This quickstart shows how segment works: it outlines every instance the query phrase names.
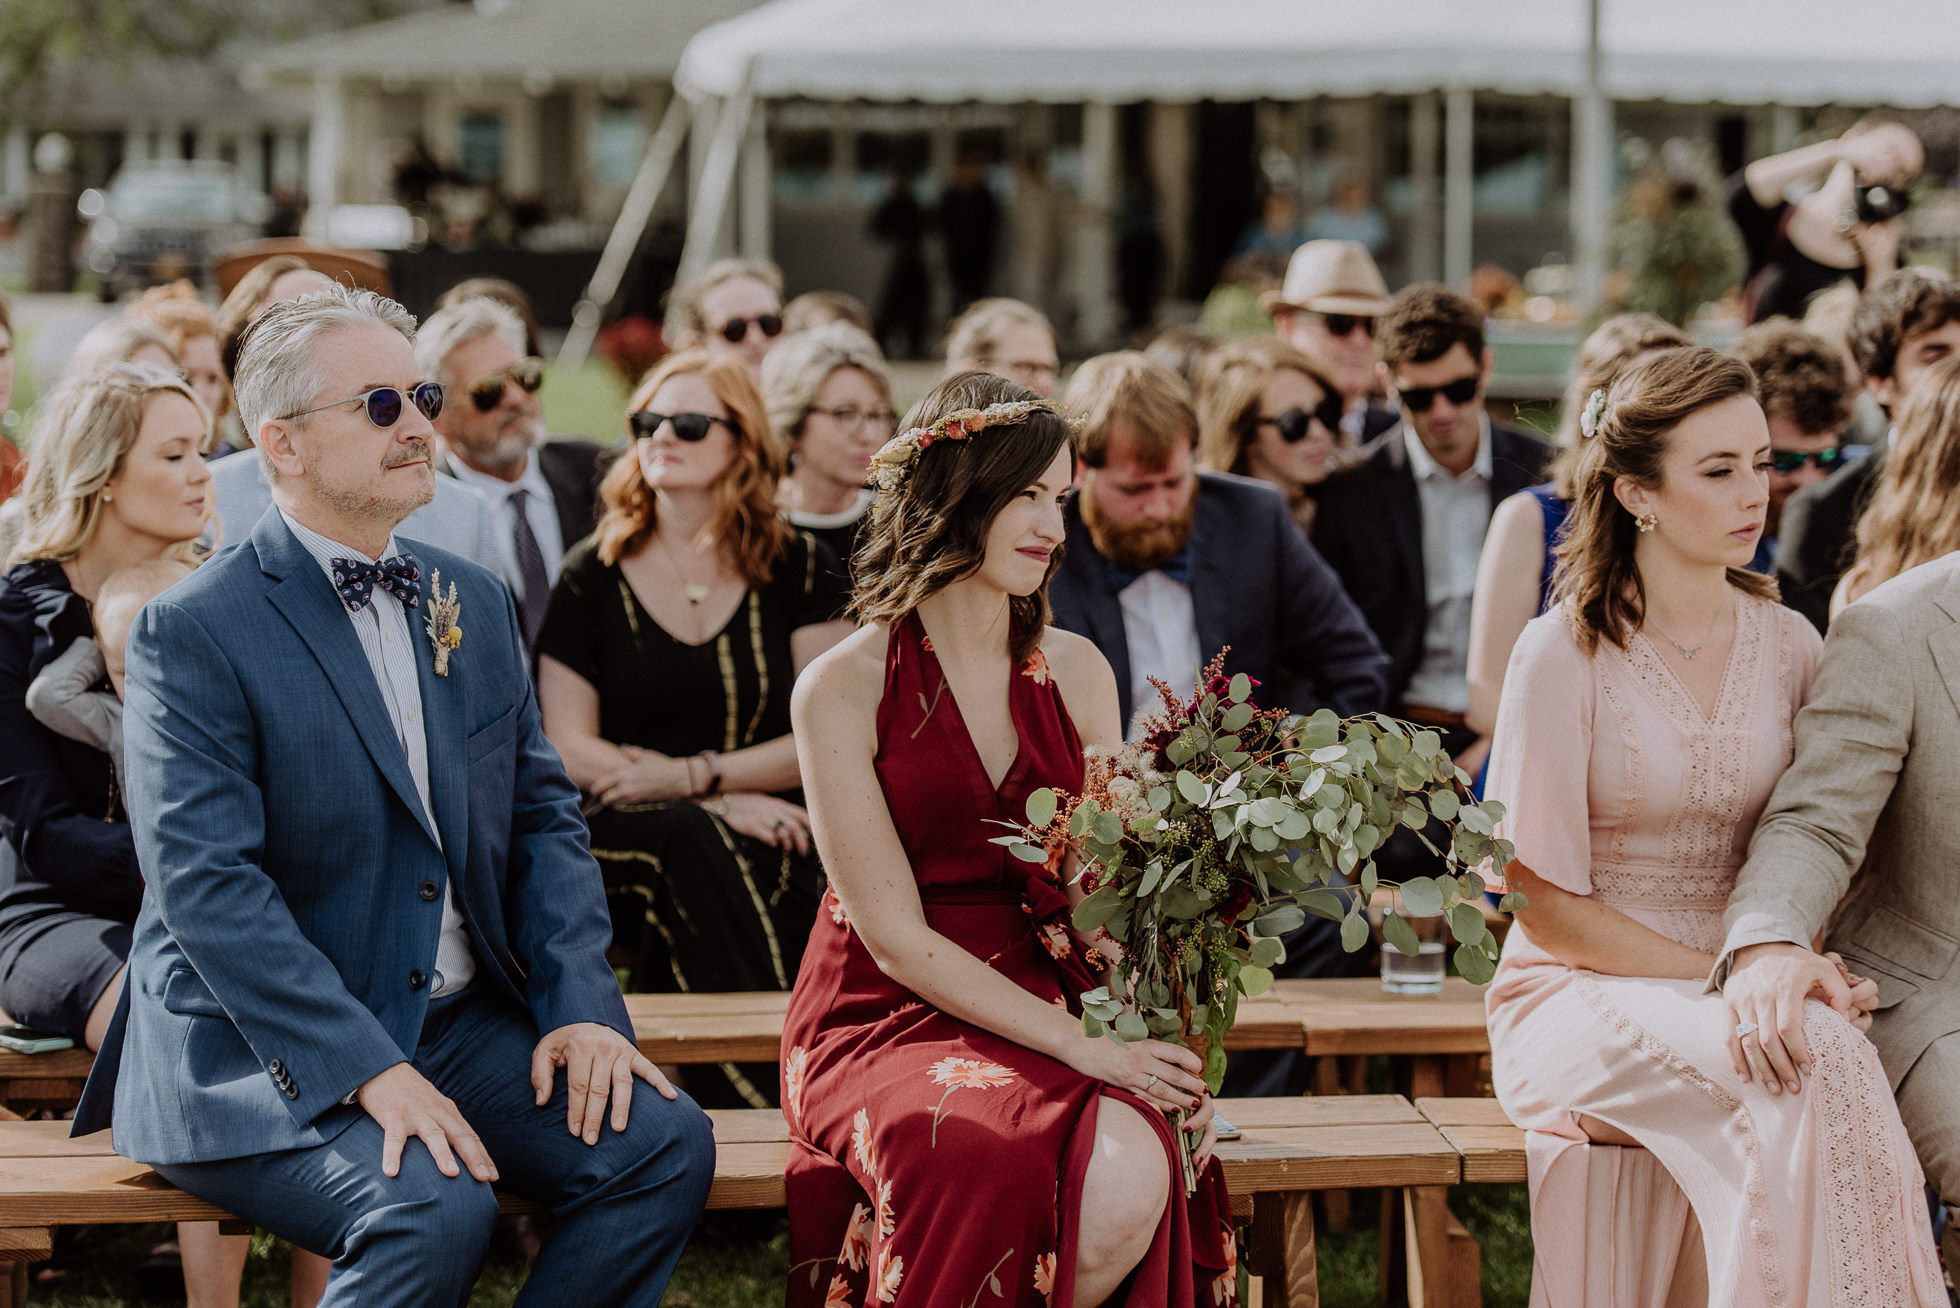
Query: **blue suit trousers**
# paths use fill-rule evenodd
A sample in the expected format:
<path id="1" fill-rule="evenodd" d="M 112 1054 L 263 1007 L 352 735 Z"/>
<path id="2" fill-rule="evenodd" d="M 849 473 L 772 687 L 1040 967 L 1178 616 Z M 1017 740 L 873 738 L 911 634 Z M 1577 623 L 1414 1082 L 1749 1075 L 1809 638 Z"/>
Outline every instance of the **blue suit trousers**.
<path id="1" fill-rule="evenodd" d="M 452 1101 L 478 1134 L 500 1174 L 499 1187 L 543 1205 L 550 1213 L 543 1245 L 518 1305 L 656 1305 L 706 1200 L 715 1165 L 711 1122 L 686 1094 L 671 1102 L 637 1079 L 628 1128 L 616 1134 L 608 1121 L 593 1147 L 568 1132 L 566 1074 L 559 1068 L 548 1105 L 537 1107 L 528 1072 L 538 1037 L 528 1014 L 479 987 L 432 1003 L 411 1065 Z M 468 1176 L 444 1177 L 419 1138 L 408 1140 L 397 1177 L 382 1174 L 383 1128 L 365 1113 L 329 1143 L 307 1149 L 155 1168 L 173 1184 L 334 1262 L 322 1308 L 368 1304 L 465 1305 L 484 1258 L 498 1207 L 491 1187 Z"/>

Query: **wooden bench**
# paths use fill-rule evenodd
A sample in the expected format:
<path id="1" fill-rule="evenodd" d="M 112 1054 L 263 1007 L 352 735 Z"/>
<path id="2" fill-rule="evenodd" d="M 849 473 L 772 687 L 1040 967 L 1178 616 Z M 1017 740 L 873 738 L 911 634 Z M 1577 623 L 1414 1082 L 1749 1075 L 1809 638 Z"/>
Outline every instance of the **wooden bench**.
<path id="1" fill-rule="evenodd" d="M 1311 1057 L 1387 1055 L 1407 1062 L 1410 1098 L 1469 1094 L 1474 1087 L 1480 1064 L 1490 1049 L 1486 1026 L 1484 989 L 1455 976 L 1447 978 L 1440 993 L 1428 996 L 1384 993 L 1376 977 L 1278 980 L 1269 993 L 1301 1024 L 1303 1051 Z"/>
<path id="2" fill-rule="evenodd" d="M 1311 1192 L 1331 1188 L 1379 1187 L 1399 1192 L 1452 1185 L 1462 1174 L 1457 1151 L 1441 1133 L 1401 1096 L 1353 1096 L 1336 1099 L 1226 1100 L 1220 1106 L 1245 1134 L 1219 1148 L 1237 1217 L 1250 1223 L 1249 1262 L 1262 1279 L 1269 1308 L 1300 1308 L 1318 1303 Z M 64 1123 L 0 1123 L 0 1262 L 24 1263 L 49 1257 L 54 1227 L 195 1220 L 233 1221 L 229 1215 L 171 1186 L 147 1167 L 116 1155 L 106 1132 L 70 1141 Z M 764 1209 L 782 1206 L 788 1130 L 775 1110 L 712 1111 L 718 1145 L 716 1177 L 708 1200 L 710 1209 Z M 1421 1251 L 1418 1303 L 1445 1304 L 1448 1269 L 1441 1252 Z M 506 1211 L 527 1211 L 530 1205 L 506 1196 Z"/>

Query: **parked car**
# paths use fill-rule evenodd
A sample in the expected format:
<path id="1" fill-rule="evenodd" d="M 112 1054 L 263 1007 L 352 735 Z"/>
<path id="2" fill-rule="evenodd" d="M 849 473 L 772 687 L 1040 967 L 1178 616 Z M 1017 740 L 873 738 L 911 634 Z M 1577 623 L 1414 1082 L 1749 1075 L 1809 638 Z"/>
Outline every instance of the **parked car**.
<path id="1" fill-rule="evenodd" d="M 232 165 L 202 160 L 126 164 L 104 191 L 85 191 L 77 207 L 90 225 L 80 258 L 99 280 L 101 296 L 106 302 L 155 284 L 186 277 L 208 287 L 214 254 L 257 233 L 249 205 L 242 203 Z"/>

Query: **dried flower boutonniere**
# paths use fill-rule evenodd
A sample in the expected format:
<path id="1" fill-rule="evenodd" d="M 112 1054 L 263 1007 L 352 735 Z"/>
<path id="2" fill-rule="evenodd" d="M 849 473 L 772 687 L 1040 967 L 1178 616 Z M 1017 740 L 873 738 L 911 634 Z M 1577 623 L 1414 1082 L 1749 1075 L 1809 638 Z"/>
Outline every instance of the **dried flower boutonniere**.
<path id="1" fill-rule="evenodd" d="M 460 605 L 453 580 L 446 595 L 441 590 L 439 569 L 433 574 L 426 627 L 434 649 L 434 670 L 437 675 L 447 676 L 450 653 L 461 644 L 462 632 L 458 622 L 460 615 Z"/>

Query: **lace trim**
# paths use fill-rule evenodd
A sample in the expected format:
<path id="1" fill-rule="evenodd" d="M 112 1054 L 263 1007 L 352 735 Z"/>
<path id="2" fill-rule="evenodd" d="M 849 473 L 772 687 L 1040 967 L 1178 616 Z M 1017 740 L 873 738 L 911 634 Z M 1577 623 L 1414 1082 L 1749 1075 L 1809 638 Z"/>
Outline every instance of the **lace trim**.
<path id="1" fill-rule="evenodd" d="M 1625 795 L 1624 806 L 1613 824 L 1606 862 L 1627 862 L 1628 844 L 1635 824 L 1629 818 L 1642 810 L 1646 795 L 1646 761 L 1634 720 L 1633 706 L 1625 700 L 1613 677 L 1597 677 L 1596 682 L 1600 699 L 1604 701 L 1612 717 L 1625 754 L 1624 785 Z M 1625 656 L 1612 653 L 1603 641 L 1600 647 L 1602 656 L 1609 658 Z M 1598 890 L 1600 866 L 1596 860 L 1593 876 L 1594 890 Z"/>
<path id="2" fill-rule="evenodd" d="M 1743 1145 L 1745 1196 L 1748 1210 L 1747 1225 L 1754 1247 L 1766 1302 L 1774 1307 L 1790 1303 L 1780 1272 L 1774 1226 L 1769 1213 L 1760 1142 L 1753 1121 L 1740 1099 L 1719 1086 L 1698 1068 L 1611 1005 L 1597 981 L 1587 974 L 1578 974 L 1575 983 L 1581 997 L 1612 1030 L 1644 1056 L 1670 1070 L 1696 1088 L 1732 1117 L 1736 1133 Z"/>

